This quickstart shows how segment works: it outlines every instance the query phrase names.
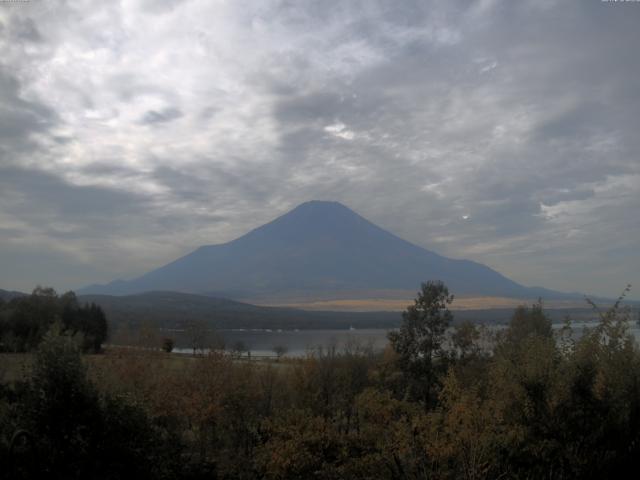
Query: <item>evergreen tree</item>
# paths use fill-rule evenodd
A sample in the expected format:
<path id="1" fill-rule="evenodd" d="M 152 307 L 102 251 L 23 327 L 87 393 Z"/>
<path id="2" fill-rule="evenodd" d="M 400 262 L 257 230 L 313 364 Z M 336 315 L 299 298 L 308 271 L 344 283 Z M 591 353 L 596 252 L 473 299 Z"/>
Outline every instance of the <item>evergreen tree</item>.
<path id="1" fill-rule="evenodd" d="M 398 363 L 408 383 L 408 387 L 411 397 L 423 401 L 426 407 L 434 400 L 433 393 L 438 374 L 443 367 L 442 363 L 437 360 L 444 358 L 443 344 L 446 330 L 451 324 L 453 317 L 447 306 L 454 300 L 444 283 L 440 281 L 430 281 L 422 284 L 414 303 L 403 312 L 403 322 L 399 330 L 390 332 L 388 336 L 392 346 L 398 355 Z"/>

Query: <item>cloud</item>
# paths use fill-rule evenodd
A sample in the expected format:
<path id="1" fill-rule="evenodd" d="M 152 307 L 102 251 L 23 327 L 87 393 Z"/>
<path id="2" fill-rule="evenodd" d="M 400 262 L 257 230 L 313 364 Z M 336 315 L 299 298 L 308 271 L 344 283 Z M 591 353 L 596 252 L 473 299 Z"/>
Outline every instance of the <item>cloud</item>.
<path id="1" fill-rule="evenodd" d="M 34 135 L 46 132 L 57 121 L 55 112 L 43 103 L 23 98 L 19 81 L 0 66 L 0 156 L 6 157 L 32 146 L 31 140 Z"/>
<path id="2" fill-rule="evenodd" d="M 178 108 L 168 107 L 160 111 L 150 110 L 146 112 L 140 122 L 142 124 L 150 125 L 162 123 L 166 123 L 171 122 L 183 116 L 183 114 Z"/>
<path id="3" fill-rule="evenodd" d="M 414 242 L 444 254 L 481 261 L 526 284 L 615 295 L 626 282 L 638 283 L 639 258 L 632 248 L 640 227 L 633 219 L 638 207 L 640 85 L 637 55 L 639 9 L 631 5 L 596 2 L 402 2 L 381 1 L 227 2 L 131 1 L 127 2 L 34 2 L 0 10 L 0 166 L 6 174 L 0 196 L 0 257 L 20 245 L 26 259 L 30 248 L 45 257 L 51 250 L 52 266 L 64 288 L 139 274 L 199 245 L 227 241 L 311 198 L 340 200 L 372 220 Z M 0 286 L 16 288 L 17 267 L 0 277 Z M 66 261 L 75 274 L 67 277 L 62 266 Z"/>
<path id="4" fill-rule="evenodd" d="M 339 122 L 335 124 L 324 126 L 324 131 L 329 133 L 339 138 L 347 140 L 353 140 L 355 133 L 347 129 L 345 124 Z"/>
<path id="5" fill-rule="evenodd" d="M 16 16 L 8 24 L 8 37 L 9 41 L 30 43 L 31 42 L 41 42 L 42 40 L 40 33 L 32 19 L 27 17 L 27 18 Z"/>

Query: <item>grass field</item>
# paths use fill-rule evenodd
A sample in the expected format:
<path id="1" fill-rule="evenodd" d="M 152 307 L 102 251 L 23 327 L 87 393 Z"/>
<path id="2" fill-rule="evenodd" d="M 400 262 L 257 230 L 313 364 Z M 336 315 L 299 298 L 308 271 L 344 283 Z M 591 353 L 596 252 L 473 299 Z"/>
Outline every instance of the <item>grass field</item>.
<path id="1" fill-rule="evenodd" d="M 110 346 L 101 354 L 83 355 L 83 359 L 87 365 L 89 376 L 103 384 L 111 372 L 123 371 L 125 366 L 131 366 L 135 369 L 136 364 L 147 364 L 152 363 L 155 370 L 169 373 L 184 371 L 195 362 L 201 361 L 205 357 L 201 355 L 181 354 L 174 353 L 168 354 L 159 350 L 152 350 L 114 346 Z M 34 353 L 0 353 L 0 384 L 18 381 L 28 377 L 35 357 Z M 249 357 L 234 358 L 233 363 L 247 363 L 278 366 L 283 367 L 297 362 L 298 360 L 285 357 L 278 359 L 274 357 L 254 357 Z"/>
<path id="2" fill-rule="evenodd" d="M 0 356 L 0 383 L 10 383 L 23 378 L 27 375 L 33 362 L 33 354 L 1 353 Z"/>
<path id="3" fill-rule="evenodd" d="M 270 306 L 276 306 L 315 311 L 345 311 L 356 312 L 379 311 L 403 311 L 409 305 L 413 304 L 413 297 L 408 296 L 404 298 L 362 298 L 291 302 L 289 303 L 270 304 Z M 455 297 L 450 308 L 454 310 L 482 310 L 486 309 L 515 308 L 520 305 L 533 303 L 536 299 L 525 299 L 501 297 Z M 545 302 L 545 306 L 549 308 L 578 308 L 585 307 L 584 301 L 572 301 L 557 301 Z"/>

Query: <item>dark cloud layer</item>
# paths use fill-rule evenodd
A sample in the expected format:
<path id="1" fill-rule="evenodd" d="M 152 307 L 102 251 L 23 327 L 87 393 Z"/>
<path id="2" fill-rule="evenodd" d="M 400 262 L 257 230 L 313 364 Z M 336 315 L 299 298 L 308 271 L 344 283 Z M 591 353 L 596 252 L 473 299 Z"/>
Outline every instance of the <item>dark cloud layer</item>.
<path id="1" fill-rule="evenodd" d="M 628 282 L 638 282 L 640 224 L 635 220 L 640 203 L 640 140 L 636 132 L 640 103 L 640 64 L 637 60 L 639 5 L 631 2 L 499 1 L 456 2 L 334 1 L 209 3 L 144 0 L 120 3 L 33 2 L 0 7 L 0 233 L 1 288 L 24 288 L 52 277 L 59 289 L 133 276 L 201 245 L 227 241 L 311 198 L 338 200 L 406 239 L 449 256 L 468 258 L 486 263 L 521 283 L 614 296 Z"/>
<path id="2" fill-rule="evenodd" d="M 161 123 L 165 123 L 170 122 L 179 118 L 184 114 L 178 109 L 173 107 L 169 107 L 159 111 L 151 110 L 146 112 L 140 122 L 140 123 L 149 125 Z"/>
<path id="3" fill-rule="evenodd" d="M 8 73 L 5 68 L 0 67 L 0 154 L 7 155 L 18 152 L 28 147 L 31 134 L 44 132 L 48 130 L 55 118 L 55 112 L 42 103 L 26 100 L 21 97 L 19 81 Z"/>

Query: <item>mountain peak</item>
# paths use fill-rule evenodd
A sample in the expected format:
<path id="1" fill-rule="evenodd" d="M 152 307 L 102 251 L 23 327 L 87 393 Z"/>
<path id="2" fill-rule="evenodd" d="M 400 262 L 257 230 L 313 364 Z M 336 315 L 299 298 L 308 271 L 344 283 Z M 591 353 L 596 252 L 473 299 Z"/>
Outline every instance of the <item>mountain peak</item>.
<path id="1" fill-rule="evenodd" d="M 310 200 L 302 203 L 297 206 L 293 210 L 301 209 L 320 208 L 330 209 L 334 208 L 350 210 L 350 209 L 340 202 L 327 200 L 317 200 L 313 199 L 315 200 Z"/>
<path id="2" fill-rule="evenodd" d="M 336 201 L 311 200 L 301 204 L 290 211 L 234 240 L 224 244 L 203 246 L 187 255 L 131 281 L 92 290 L 131 293 L 154 290 L 171 290 L 194 293 L 212 293 L 233 298 L 255 298 L 262 296 L 284 295 L 317 298 L 356 292 L 404 292 L 413 290 L 423 281 L 435 279 L 443 280 L 455 293 L 508 296 L 526 296 L 531 291 L 483 265 L 464 260 L 449 259 L 410 243 L 377 226 L 346 206 Z"/>
<path id="3" fill-rule="evenodd" d="M 270 222 L 253 230 L 246 235 L 236 240 L 240 242 L 258 237 L 279 241 L 302 242 L 306 239 L 330 236 L 336 238 L 342 238 L 353 235 L 360 236 L 366 236 L 371 233 L 371 229 L 379 228 L 346 206 L 338 202 L 331 201 L 312 200 L 301 204 Z"/>
<path id="4" fill-rule="evenodd" d="M 306 214 L 304 215 L 323 214 L 327 215 L 346 214 L 357 215 L 355 212 L 343 204 L 337 201 L 315 200 L 311 200 L 298 205 L 283 216 L 291 214 Z"/>

